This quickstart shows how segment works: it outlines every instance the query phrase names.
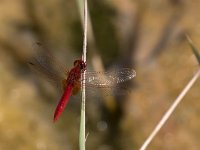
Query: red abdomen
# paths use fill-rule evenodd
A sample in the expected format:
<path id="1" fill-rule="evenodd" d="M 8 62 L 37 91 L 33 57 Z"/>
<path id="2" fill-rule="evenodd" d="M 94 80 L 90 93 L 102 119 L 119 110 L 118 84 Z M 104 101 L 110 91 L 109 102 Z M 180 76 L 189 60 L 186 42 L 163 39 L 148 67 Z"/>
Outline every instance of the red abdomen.
<path id="1" fill-rule="evenodd" d="M 68 84 L 65 90 L 63 95 L 62 95 L 61 99 L 58 104 L 55 111 L 54 116 L 54 122 L 58 119 L 61 114 L 66 106 L 67 102 L 68 103 L 72 90 L 72 86 Z"/>

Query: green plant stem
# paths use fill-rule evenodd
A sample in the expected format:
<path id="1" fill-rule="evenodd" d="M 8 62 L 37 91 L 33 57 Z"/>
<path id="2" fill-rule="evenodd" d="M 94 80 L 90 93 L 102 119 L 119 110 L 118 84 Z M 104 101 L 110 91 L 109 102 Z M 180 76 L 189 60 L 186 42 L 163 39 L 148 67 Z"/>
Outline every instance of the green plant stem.
<path id="1" fill-rule="evenodd" d="M 86 99 L 85 90 L 85 70 L 84 73 L 82 75 L 82 96 L 81 109 L 81 113 L 80 128 L 79 145 L 80 150 L 85 150 L 85 141 L 86 143 L 85 134 L 85 103 Z M 83 47 L 83 54 L 82 58 L 85 63 L 86 63 L 86 59 L 87 45 L 87 0 L 84 0 L 84 10 L 83 8 L 84 12 L 83 14 L 84 18 L 84 30 Z"/>

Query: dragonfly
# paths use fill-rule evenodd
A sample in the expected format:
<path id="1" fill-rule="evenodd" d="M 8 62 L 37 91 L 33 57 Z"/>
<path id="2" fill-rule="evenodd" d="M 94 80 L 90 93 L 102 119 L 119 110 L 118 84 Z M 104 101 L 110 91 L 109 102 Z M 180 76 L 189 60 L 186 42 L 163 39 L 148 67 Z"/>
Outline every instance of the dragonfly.
<path id="1" fill-rule="evenodd" d="M 122 68 L 116 71 L 104 72 L 86 71 L 87 66 L 85 62 L 81 59 L 78 59 L 74 61 L 73 66 L 71 69 L 66 69 L 66 68 L 59 60 L 54 57 L 53 56 L 49 50 L 45 48 L 39 43 L 37 43 L 39 51 L 38 50 L 39 54 L 36 54 L 31 61 L 27 62 L 32 69 L 41 74 L 48 79 L 49 79 L 55 83 L 56 83 L 56 86 L 62 89 L 63 93 L 59 101 L 55 110 L 54 115 L 53 122 L 56 122 L 64 110 L 69 100 L 72 95 L 77 95 L 81 88 L 82 82 L 83 84 L 81 76 L 85 71 L 85 81 L 83 86 L 95 88 L 111 88 L 115 86 L 120 83 L 130 80 L 134 77 L 136 76 L 136 71 L 130 68 Z"/>

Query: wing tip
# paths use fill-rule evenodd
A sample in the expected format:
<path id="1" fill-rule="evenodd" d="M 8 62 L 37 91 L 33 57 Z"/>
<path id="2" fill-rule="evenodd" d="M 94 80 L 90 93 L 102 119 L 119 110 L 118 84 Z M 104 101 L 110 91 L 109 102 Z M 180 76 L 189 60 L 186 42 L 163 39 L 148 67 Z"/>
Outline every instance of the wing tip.
<path id="1" fill-rule="evenodd" d="M 27 64 L 33 66 L 35 64 L 31 62 L 27 62 Z"/>

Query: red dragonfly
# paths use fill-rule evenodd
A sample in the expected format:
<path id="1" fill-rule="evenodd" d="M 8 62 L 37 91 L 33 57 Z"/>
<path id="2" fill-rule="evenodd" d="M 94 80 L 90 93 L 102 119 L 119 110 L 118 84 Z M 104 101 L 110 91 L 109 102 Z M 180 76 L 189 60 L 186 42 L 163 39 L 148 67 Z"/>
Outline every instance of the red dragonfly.
<path id="1" fill-rule="evenodd" d="M 29 62 L 29 66 L 38 72 L 43 74 L 46 77 L 52 81 L 54 81 L 58 87 L 62 87 L 62 88 L 64 92 L 56 108 L 53 121 L 55 122 L 60 116 L 61 114 L 64 110 L 69 100 L 71 95 L 75 95 L 80 91 L 81 85 L 81 75 L 86 69 L 86 63 L 81 59 L 76 60 L 74 61 L 74 65 L 72 69 L 68 71 L 59 61 L 55 59 L 51 53 L 46 49 L 43 48 L 41 44 L 38 43 L 38 48 L 40 48 L 39 55 L 33 58 L 33 60 Z M 136 72 L 132 69 L 128 68 L 123 68 L 117 71 L 107 72 L 90 72 L 86 71 L 85 86 L 103 88 L 113 87 L 117 84 L 131 79 L 136 76 Z"/>

